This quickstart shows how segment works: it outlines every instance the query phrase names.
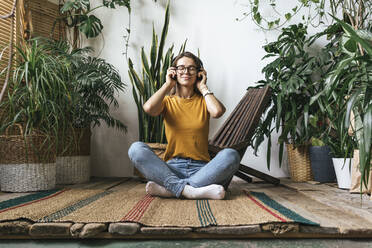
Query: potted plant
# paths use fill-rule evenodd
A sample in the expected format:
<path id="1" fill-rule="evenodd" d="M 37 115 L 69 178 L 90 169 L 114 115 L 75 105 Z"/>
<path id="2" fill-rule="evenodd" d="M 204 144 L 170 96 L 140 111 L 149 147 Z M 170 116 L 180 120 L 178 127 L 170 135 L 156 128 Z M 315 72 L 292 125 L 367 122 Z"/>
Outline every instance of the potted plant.
<path id="1" fill-rule="evenodd" d="M 309 104 L 311 96 L 316 95 L 320 89 L 315 85 L 317 85 L 313 76 L 314 72 L 318 72 L 322 67 L 318 60 L 318 57 L 310 54 L 307 49 L 311 44 L 315 40 L 306 38 L 307 32 L 307 27 L 302 24 L 298 24 L 283 28 L 281 33 L 276 41 L 263 47 L 268 54 L 263 58 L 274 57 L 273 61 L 264 67 L 262 71 L 265 75 L 265 80 L 259 81 L 259 87 L 269 85 L 272 91 L 272 104 L 265 116 L 260 122 L 255 134 L 253 146 L 256 152 L 264 137 L 268 137 L 268 152 L 271 146 L 271 134 L 274 130 L 280 133 L 278 141 L 280 147 L 279 152 L 279 160 L 281 164 L 284 148 L 286 143 L 291 171 L 292 179 L 296 181 L 304 181 L 312 179 L 308 149 L 309 142 L 311 135 L 309 131 L 309 115 L 319 112 L 319 106 Z M 268 153 L 268 168 L 270 168 L 270 153 Z"/>
<path id="2" fill-rule="evenodd" d="M 309 128 L 311 135 L 309 150 L 310 159 L 311 167 L 314 178 L 314 180 L 322 183 L 329 182 L 334 182 L 336 178 L 335 172 L 333 166 L 330 147 L 326 144 L 329 137 L 326 133 L 327 128 L 328 124 L 326 117 L 319 111 L 315 115 L 310 115 L 309 120 L 310 125 Z"/>
<path id="3" fill-rule="evenodd" d="M 60 139 L 57 160 L 57 183 L 62 184 L 84 183 L 90 180 L 90 145 L 91 127 L 100 126 L 101 122 L 105 122 L 108 127 L 114 127 L 121 131 L 126 131 L 126 126 L 119 120 L 114 118 L 110 113 L 110 107 L 118 108 L 118 102 L 115 97 L 116 93 L 124 90 L 126 85 L 122 82 L 118 71 L 110 64 L 100 58 L 93 57 L 88 54 L 93 51 L 89 47 L 78 49 L 73 49 L 71 45 L 66 41 L 62 41 L 56 42 L 48 39 L 47 43 L 52 53 L 63 58 L 69 65 L 69 72 L 66 80 L 69 91 L 68 99 L 67 103 L 68 107 L 65 113 L 65 117 L 69 122 L 58 130 Z"/>
<path id="4" fill-rule="evenodd" d="M 173 57 L 173 46 L 170 47 L 164 55 L 164 50 L 165 42 L 168 30 L 170 14 L 169 11 L 169 1 L 165 13 L 165 18 L 159 45 L 158 44 L 158 37 L 155 32 L 155 28 L 153 26 L 152 42 L 150 50 L 150 62 L 148 59 L 143 46 L 141 50 L 142 70 L 142 77 L 135 70 L 132 60 L 129 57 L 128 62 L 129 69 L 128 72 L 132 85 L 132 89 L 134 99 L 137 106 L 138 114 L 139 140 L 148 143 L 166 143 L 165 133 L 162 118 L 161 116 L 153 117 L 145 113 L 142 106 L 165 82 L 167 70 L 171 64 Z"/>
<path id="5" fill-rule="evenodd" d="M 339 154 L 344 159 L 350 157 L 353 149 L 356 148 L 360 150 L 360 168 L 363 183 L 367 186 L 368 180 L 368 176 L 370 171 L 371 151 L 372 115 L 372 100 L 371 96 L 372 88 L 369 77 L 372 73 L 372 65 L 371 61 L 372 47 L 370 44 L 372 37 L 371 33 L 366 30 L 355 31 L 349 24 L 335 18 L 345 31 L 342 42 L 340 42 L 340 52 L 341 58 L 334 69 L 329 74 L 326 87 L 324 91 L 330 111 L 329 115 L 334 116 L 332 125 L 335 126 L 340 138 L 338 146 L 333 147 L 340 147 Z M 355 116 L 354 136 L 352 140 L 347 131 L 350 125 L 350 116 L 352 110 Z M 338 107 L 334 112 L 330 106 L 337 106 Z"/>
<path id="6" fill-rule="evenodd" d="M 8 114 L 3 115 L 0 125 L 0 164 L 2 164 L 1 173 L 1 187 L 3 191 L 21 192 L 51 189 L 55 187 L 56 161 L 55 145 L 58 138 L 57 133 L 60 126 L 64 125 L 64 115 L 66 108 L 65 96 L 69 95 L 65 77 L 68 73 L 68 64 L 59 56 L 53 56 L 42 41 L 38 39 L 33 39 L 24 43 L 22 47 L 17 48 L 17 59 L 8 90 L 8 98 L 2 102 L 0 107 Z"/>

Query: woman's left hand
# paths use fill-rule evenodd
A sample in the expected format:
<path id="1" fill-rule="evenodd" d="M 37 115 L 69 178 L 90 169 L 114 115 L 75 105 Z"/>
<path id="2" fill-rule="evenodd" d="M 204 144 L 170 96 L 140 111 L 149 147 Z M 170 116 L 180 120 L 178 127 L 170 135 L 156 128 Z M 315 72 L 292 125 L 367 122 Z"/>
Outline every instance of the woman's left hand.
<path id="1" fill-rule="evenodd" d="M 196 86 L 200 92 L 204 91 L 204 90 L 208 89 L 206 84 L 207 80 L 207 73 L 205 69 L 201 69 L 198 73 L 197 75 L 197 79 Z M 202 78 L 201 79 L 201 80 L 198 79 Z"/>

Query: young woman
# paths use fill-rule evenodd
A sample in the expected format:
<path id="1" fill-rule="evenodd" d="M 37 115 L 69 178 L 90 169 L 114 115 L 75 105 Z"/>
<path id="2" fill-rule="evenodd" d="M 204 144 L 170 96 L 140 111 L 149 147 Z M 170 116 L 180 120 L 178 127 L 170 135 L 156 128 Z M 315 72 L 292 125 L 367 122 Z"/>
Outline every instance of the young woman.
<path id="1" fill-rule="evenodd" d="M 167 71 L 166 82 L 143 106 L 145 112 L 152 116 L 162 115 L 164 119 L 166 137 L 168 142 L 164 157 L 164 161 L 158 158 L 147 145 L 142 142 L 136 142 L 132 144 L 128 152 L 130 158 L 136 167 L 149 181 L 146 186 L 146 192 L 151 195 L 165 197 L 184 197 L 190 199 L 223 199 L 227 188 L 240 163 L 239 153 L 233 149 L 227 148 L 221 151 L 211 160 L 208 151 L 209 117 L 218 118 L 224 114 L 225 108 L 222 104 L 207 87 L 207 73 L 203 68 L 201 60 L 190 52 L 184 52 L 176 57 Z"/>

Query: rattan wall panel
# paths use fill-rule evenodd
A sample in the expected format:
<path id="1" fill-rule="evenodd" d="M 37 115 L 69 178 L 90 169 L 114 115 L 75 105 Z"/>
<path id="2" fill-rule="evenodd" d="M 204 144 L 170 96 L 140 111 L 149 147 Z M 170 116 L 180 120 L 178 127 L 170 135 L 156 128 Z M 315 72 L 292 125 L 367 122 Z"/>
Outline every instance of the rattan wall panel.
<path id="1" fill-rule="evenodd" d="M 47 37 L 51 36 L 52 29 L 56 19 L 59 14 L 59 6 L 50 2 L 46 0 L 26 0 L 25 3 L 26 10 L 31 12 L 31 18 L 30 22 L 32 27 L 32 37 L 40 36 Z M 54 31 L 52 36 L 55 40 L 60 38 L 59 30 L 60 30 L 59 24 L 55 26 Z"/>
<path id="2" fill-rule="evenodd" d="M 9 46 L 12 39 L 11 34 L 11 24 L 14 20 L 14 34 L 17 34 L 17 24 L 18 26 L 17 17 L 17 12 L 15 16 L 16 17 L 12 17 L 4 19 L 0 19 L 0 54 L 2 54 L 0 60 L 0 73 L 4 71 L 4 73 L 0 74 L 0 93 L 3 88 L 5 81 L 6 75 L 5 70 L 7 67 L 10 54 Z M 5 16 L 10 14 L 13 8 L 14 0 L 0 0 L 0 16 Z M 0 109 L 0 122 L 2 119 L 2 117 L 5 113 L 4 109 Z M 14 35 L 12 43 L 14 44 L 16 43 L 16 35 Z M 5 93 L 3 100 L 6 100 L 7 95 Z M 16 49 L 14 47 L 13 51 Z"/>

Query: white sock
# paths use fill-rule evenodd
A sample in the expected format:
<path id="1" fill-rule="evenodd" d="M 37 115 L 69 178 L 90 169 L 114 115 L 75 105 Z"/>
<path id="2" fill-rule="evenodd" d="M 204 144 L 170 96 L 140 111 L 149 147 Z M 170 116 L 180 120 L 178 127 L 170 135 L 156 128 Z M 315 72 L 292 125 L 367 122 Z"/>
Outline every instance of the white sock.
<path id="1" fill-rule="evenodd" d="M 223 186 L 215 184 L 210 184 L 212 185 L 204 186 L 206 187 L 195 188 L 189 185 L 185 185 L 183 192 L 182 190 L 182 195 L 187 198 L 190 199 L 212 199 L 219 200 L 224 198 L 225 196 L 225 191 Z"/>
<path id="2" fill-rule="evenodd" d="M 146 193 L 147 193 L 153 196 L 169 197 L 173 197 L 173 194 L 165 188 L 163 186 L 159 185 L 152 181 L 149 181 L 146 185 Z"/>

